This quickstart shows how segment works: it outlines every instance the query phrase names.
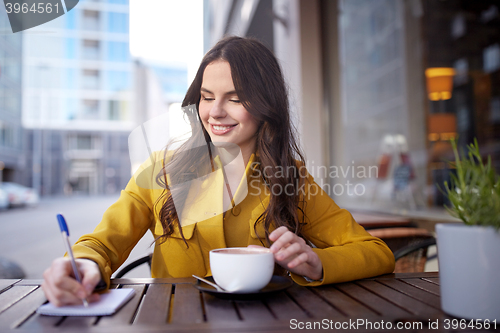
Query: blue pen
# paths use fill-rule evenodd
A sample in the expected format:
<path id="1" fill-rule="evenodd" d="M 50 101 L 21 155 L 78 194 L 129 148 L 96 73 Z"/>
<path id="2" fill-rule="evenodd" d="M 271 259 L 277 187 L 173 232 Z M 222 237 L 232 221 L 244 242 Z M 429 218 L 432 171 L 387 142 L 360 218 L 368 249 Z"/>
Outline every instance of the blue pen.
<path id="1" fill-rule="evenodd" d="M 78 271 L 72 250 L 69 239 L 69 230 L 67 226 L 66 222 L 64 218 L 61 214 L 57 214 L 57 218 L 61 232 L 67 251 L 68 254 L 70 258 L 74 274 L 76 279 L 80 284 L 82 283 L 80 275 Z M 82 300 L 85 307 L 88 307 L 88 302 L 86 298 Z"/>

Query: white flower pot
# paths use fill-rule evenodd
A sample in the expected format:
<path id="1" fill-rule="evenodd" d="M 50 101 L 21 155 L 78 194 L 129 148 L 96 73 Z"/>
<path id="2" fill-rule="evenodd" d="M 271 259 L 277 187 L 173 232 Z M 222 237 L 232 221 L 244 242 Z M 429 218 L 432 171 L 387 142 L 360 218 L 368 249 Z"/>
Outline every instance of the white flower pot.
<path id="1" fill-rule="evenodd" d="M 471 226 L 460 224 L 436 224 L 440 282 L 441 304 L 443 311 L 453 316 L 469 319 L 487 319 L 500 321 L 500 233 L 491 227 Z"/>

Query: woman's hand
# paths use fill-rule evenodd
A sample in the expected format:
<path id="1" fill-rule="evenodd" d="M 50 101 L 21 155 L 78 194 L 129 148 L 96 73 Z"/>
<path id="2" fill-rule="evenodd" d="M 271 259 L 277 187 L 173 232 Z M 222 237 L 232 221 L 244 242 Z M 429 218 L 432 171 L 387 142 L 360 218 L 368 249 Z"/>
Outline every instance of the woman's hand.
<path id="1" fill-rule="evenodd" d="M 269 249 L 274 253 L 275 261 L 284 268 L 296 274 L 308 277 L 313 280 L 320 280 L 323 276 L 323 270 L 322 263 L 317 254 L 306 244 L 305 240 L 287 229 L 286 227 L 282 226 L 273 231 L 268 238 L 275 243 Z"/>
<path id="2" fill-rule="evenodd" d="M 82 304 L 82 300 L 86 297 L 89 302 L 97 301 L 99 298 L 99 294 L 92 294 L 95 287 L 101 280 L 101 275 L 98 265 L 93 261 L 86 259 L 76 259 L 76 264 L 82 279 L 82 284 L 78 283 L 74 276 L 70 258 L 58 258 L 53 261 L 51 266 L 43 273 L 44 280 L 42 284 L 42 288 L 47 299 L 56 306 L 72 304 Z"/>

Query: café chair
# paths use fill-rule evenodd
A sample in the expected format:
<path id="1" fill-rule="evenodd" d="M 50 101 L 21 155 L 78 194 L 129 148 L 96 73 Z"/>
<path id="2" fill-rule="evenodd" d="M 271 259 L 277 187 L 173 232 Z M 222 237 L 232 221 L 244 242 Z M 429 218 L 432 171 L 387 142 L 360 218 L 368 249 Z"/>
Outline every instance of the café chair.
<path id="1" fill-rule="evenodd" d="M 114 278 L 121 278 L 126 274 L 135 268 L 143 264 L 147 263 L 151 271 L 152 253 L 149 254 L 144 256 L 137 259 L 118 270 Z"/>
<path id="2" fill-rule="evenodd" d="M 383 240 L 393 252 L 396 260 L 395 273 L 418 272 L 424 272 L 427 261 L 435 258 L 435 256 L 429 257 L 427 255 L 429 247 L 436 244 L 436 239 L 430 232 L 422 228 L 403 228 L 384 228 L 367 230 L 370 234 Z"/>

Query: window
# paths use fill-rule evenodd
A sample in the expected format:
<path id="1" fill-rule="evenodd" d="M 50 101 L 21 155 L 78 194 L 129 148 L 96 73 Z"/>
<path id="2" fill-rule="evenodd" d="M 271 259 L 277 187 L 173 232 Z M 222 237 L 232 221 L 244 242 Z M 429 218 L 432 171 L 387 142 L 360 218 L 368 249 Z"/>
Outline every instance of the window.
<path id="1" fill-rule="evenodd" d="M 100 45 L 99 41 L 95 40 L 83 40 L 83 58 L 89 60 L 96 60 L 100 58 Z"/>
<path id="2" fill-rule="evenodd" d="M 129 21 L 128 14 L 124 13 L 109 12 L 108 17 L 108 31 L 110 32 L 123 33 L 128 33 L 129 31 Z"/>
<path id="3" fill-rule="evenodd" d="M 110 120 L 119 120 L 124 121 L 128 120 L 128 103 L 127 101 L 119 100 L 110 100 L 108 104 L 108 112 L 107 119 Z"/>
<path id="4" fill-rule="evenodd" d="M 10 125 L 4 122 L 0 121 L 0 145 L 2 145 L 8 147 L 15 147 L 15 132 L 14 128 Z"/>
<path id="5" fill-rule="evenodd" d="M 77 42 L 75 38 L 66 38 L 65 43 L 65 58 L 68 59 L 75 59 L 77 54 Z"/>
<path id="6" fill-rule="evenodd" d="M 99 89 L 99 71 L 97 70 L 83 70 L 82 85 L 83 89 Z"/>
<path id="7" fill-rule="evenodd" d="M 120 120 L 120 101 L 116 101 L 112 100 L 108 102 L 110 103 L 109 104 L 108 119 L 111 120 Z"/>
<path id="8" fill-rule="evenodd" d="M 76 69 L 72 68 L 68 68 L 65 71 L 64 89 L 76 89 L 77 85 L 77 73 Z"/>
<path id="9" fill-rule="evenodd" d="M 76 138 L 76 149 L 81 150 L 88 150 L 92 148 L 92 139 L 91 135 L 78 135 Z"/>
<path id="10" fill-rule="evenodd" d="M 124 62 L 129 61 L 130 57 L 129 58 L 130 53 L 129 52 L 129 44 L 126 42 L 108 42 L 107 45 L 107 60 L 112 61 L 122 61 Z"/>
<path id="11" fill-rule="evenodd" d="M 106 87 L 104 89 L 114 91 L 126 91 L 131 90 L 132 83 L 131 80 L 131 76 L 129 72 L 123 71 L 108 71 L 107 74 Z"/>
<path id="12" fill-rule="evenodd" d="M 74 9 L 66 13 L 65 18 L 65 28 L 73 30 L 76 29 L 76 10 Z"/>
<path id="13" fill-rule="evenodd" d="M 97 100 L 83 100 L 82 103 L 82 110 L 81 119 L 98 119 L 99 117 L 99 101 Z"/>
<path id="14" fill-rule="evenodd" d="M 91 134 L 83 133 L 73 134 L 68 137 L 68 150 L 86 150 L 99 149 L 101 145 L 100 144 L 100 138 L 97 136 L 92 136 Z M 79 160 L 83 162 L 85 160 Z"/>
<path id="15" fill-rule="evenodd" d="M 494 44 L 484 49 L 483 54 L 483 62 L 484 72 L 488 73 L 492 73 L 496 71 L 500 68 L 500 45 L 498 44 Z"/>
<path id="16" fill-rule="evenodd" d="M 76 99 L 74 98 L 66 98 L 65 101 L 66 106 L 65 107 L 64 112 L 66 121 L 67 120 L 74 120 L 76 117 L 77 111 L 76 109 L 78 104 Z"/>
<path id="17" fill-rule="evenodd" d="M 84 10 L 83 13 L 83 29 L 86 30 L 100 30 L 99 17 L 99 13 L 98 11 L 90 10 Z"/>

